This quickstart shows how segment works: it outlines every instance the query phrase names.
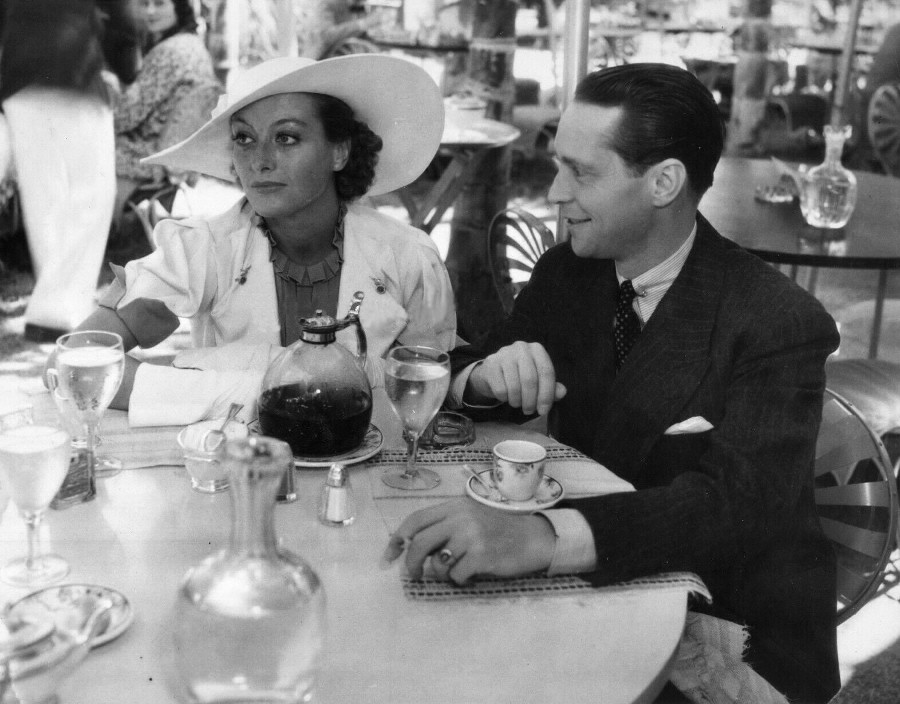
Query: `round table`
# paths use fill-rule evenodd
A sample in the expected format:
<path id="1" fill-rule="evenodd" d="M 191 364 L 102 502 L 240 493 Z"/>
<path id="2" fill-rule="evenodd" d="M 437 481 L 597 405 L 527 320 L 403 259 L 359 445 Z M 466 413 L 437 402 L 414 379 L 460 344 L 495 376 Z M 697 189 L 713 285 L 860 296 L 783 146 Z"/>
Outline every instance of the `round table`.
<path id="1" fill-rule="evenodd" d="M 319 679 L 320 701 L 383 704 L 456 704 L 460 702 L 503 701 L 540 704 L 553 701 L 618 704 L 650 704 L 663 686 L 686 624 L 687 591 L 665 587 L 566 593 L 554 591 L 499 598 L 410 599 L 405 594 L 400 566 L 378 564 L 390 533 L 409 512 L 462 493 L 467 478 L 459 465 L 436 461 L 443 484 L 428 492 L 400 492 L 384 486 L 380 475 L 391 465 L 368 462 L 349 466 L 356 503 L 356 522 L 342 529 L 323 525 L 315 518 L 326 471 L 319 469 L 296 470 L 297 502 L 275 506 L 275 523 L 281 546 L 306 558 L 321 578 L 327 596 L 328 640 Z M 103 585 L 123 593 L 134 607 L 134 622 L 119 637 L 99 647 L 61 684 L 61 702 L 168 704 L 176 700 L 169 685 L 174 658 L 170 619 L 180 581 L 188 568 L 227 543 L 230 529 L 229 493 L 201 494 L 191 490 L 185 467 L 166 465 L 127 470 L 99 482 L 96 500 L 46 514 L 44 546 L 67 558 L 72 570 L 65 582 Z M 175 427 L 129 429 L 125 411 L 108 411 L 104 418 L 104 446 L 112 455 L 147 458 L 163 444 L 174 450 Z M 630 485 L 593 461 L 574 469 L 571 461 L 556 460 L 551 471 L 569 486 L 570 495 L 630 490 Z M 0 564 L 24 552 L 25 526 L 11 504 L 0 518 Z M 551 440 L 525 427 L 480 423 L 471 449 L 488 453 L 494 442 L 511 437 L 547 442 Z M 403 456 L 399 427 L 385 403 L 380 403 L 373 418 L 385 434 L 386 449 Z M 48 394 L 32 397 L 38 422 L 52 422 L 56 412 Z M 0 583 L 0 603 L 11 603 L 27 593 Z"/>
<path id="2" fill-rule="evenodd" d="M 716 170 L 714 183 L 701 201 L 699 210 L 720 233 L 771 263 L 792 265 L 796 276 L 796 267 L 801 266 L 876 270 L 879 274 L 869 358 L 876 358 L 889 271 L 900 269 L 900 238 L 897 234 L 897 224 L 900 220 L 900 180 L 869 172 L 855 172 L 858 180 L 858 196 L 856 208 L 846 227 L 836 230 L 814 228 L 805 223 L 797 203 L 769 204 L 755 199 L 755 187 L 776 183 L 779 173 L 772 161 L 723 157 Z"/>

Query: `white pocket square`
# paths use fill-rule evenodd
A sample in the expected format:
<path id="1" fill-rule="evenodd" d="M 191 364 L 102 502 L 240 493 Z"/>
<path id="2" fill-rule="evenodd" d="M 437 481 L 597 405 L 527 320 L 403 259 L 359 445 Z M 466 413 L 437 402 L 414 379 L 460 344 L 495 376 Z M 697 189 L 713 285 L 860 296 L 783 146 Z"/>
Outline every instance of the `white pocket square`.
<path id="1" fill-rule="evenodd" d="M 712 429 L 714 426 L 701 416 L 695 416 L 683 421 L 675 424 L 666 429 L 664 435 L 673 435 L 705 432 Z"/>

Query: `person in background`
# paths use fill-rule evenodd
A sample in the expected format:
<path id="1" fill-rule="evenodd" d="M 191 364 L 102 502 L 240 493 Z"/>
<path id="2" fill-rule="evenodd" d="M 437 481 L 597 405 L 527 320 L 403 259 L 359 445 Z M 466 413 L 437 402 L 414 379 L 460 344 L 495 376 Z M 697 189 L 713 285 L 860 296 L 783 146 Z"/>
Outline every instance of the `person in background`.
<path id="1" fill-rule="evenodd" d="M 434 575 L 460 583 L 486 575 L 509 577 L 545 570 L 553 574 L 577 572 L 598 586 L 672 570 L 698 573 L 713 595 L 705 614 L 747 627 L 746 665 L 791 701 L 826 702 L 840 687 L 836 648 L 835 569 L 833 551 L 819 524 L 813 497 L 813 466 L 825 384 L 824 361 L 840 342 L 835 323 L 815 299 L 767 264 L 718 234 L 697 210 L 703 193 L 711 186 L 725 134 L 712 94 L 688 71 L 659 64 L 630 64 L 591 73 L 578 84 L 574 100 L 562 115 L 554 144 L 560 169 L 548 193 L 565 220 L 570 239 L 542 255 L 507 320 L 480 349 L 461 347 L 452 352 L 451 406 L 500 406 L 482 413 L 547 415 L 550 433 L 630 482 L 637 491 L 574 500 L 534 515 L 513 515 L 463 498 L 410 514 L 392 536 L 384 557 L 397 560 L 403 552 L 410 575 L 418 579 L 427 560 Z"/>
<path id="2" fill-rule="evenodd" d="M 97 9 L 100 13 L 103 26 L 101 41 L 107 69 L 113 73 L 119 86 L 128 85 L 135 80 L 141 61 L 143 37 L 143 25 L 136 0 L 96 0 Z"/>
<path id="3" fill-rule="evenodd" d="M 128 25 L 128 0 L 105 1 L 101 9 L 93 0 L 6 0 L 0 60 L 0 104 L 9 127 L 13 166 L 36 283 L 25 312 L 25 338 L 45 343 L 70 330 L 93 309 L 98 276 L 112 216 L 115 186 L 113 118 L 103 74 L 104 66 L 128 72 L 123 56 L 106 61 L 101 40 L 113 34 L 134 39 L 133 25 Z"/>
<path id="4" fill-rule="evenodd" d="M 179 142 L 192 133 L 206 121 L 222 89 L 213 69 L 212 60 L 201 38 L 197 33 L 198 26 L 191 0 L 139 0 L 146 37 L 142 65 L 133 82 L 116 97 L 114 102 L 117 188 L 116 217 L 120 215 L 126 200 L 141 183 L 161 182 L 169 175 L 163 167 L 141 163 L 141 159 Z"/>
<path id="5" fill-rule="evenodd" d="M 784 75 L 777 75 L 783 63 L 774 62 L 773 58 L 777 35 L 771 20 L 771 0 L 748 0 L 746 7 L 746 17 L 734 35 L 734 50 L 737 58 L 733 76 L 734 87 L 729 121 L 726 133 L 725 153 L 732 155 L 752 155 L 757 148 L 758 136 L 757 131 L 764 118 L 767 101 L 773 86 L 786 80 L 786 65 L 784 65 Z"/>
<path id="6" fill-rule="evenodd" d="M 292 57 L 270 60 L 235 76 L 209 122 L 186 140 L 148 159 L 148 163 L 187 170 L 237 182 L 246 196 L 223 214 L 206 219 L 163 220 L 154 230 L 155 252 L 116 271 L 117 279 L 97 309 L 79 329 L 105 329 L 122 334 L 126 349 L 152 347 L 168 337 L 179 325 L 179 318 L 190 318 L 195 349 L 183 351 L 169 368 L 127 358 L 126 375 L 113 407 L 128 408 L 132 425 L 185 424 L 222 414 L 232 400 L 245 403 L 241 418 L 253 419 L 261 378 L 272 356 L 300 337 L 300 320 L 320 310 L 333 317 L 344 317 L 357 290 L 364 294 L 359 318 L 368 339 L 368 369 L 371 386 L 383 386 L 382 358 L 394 344 L 422 344 L 449 350 L 455 339 L 455 313 L 450 281 L 435 245 L 426 234 L 356 202 L 360 197 L 393 191 L 414 180 L 428 165 L 439 147 L 443 124 L 443 103 L 438 87 L 424 70 L 401 58 L 360 54 L 321 61 Z M 338 332 L 338 340 L 355 350 L 355 332 L 351 329 Z"/>

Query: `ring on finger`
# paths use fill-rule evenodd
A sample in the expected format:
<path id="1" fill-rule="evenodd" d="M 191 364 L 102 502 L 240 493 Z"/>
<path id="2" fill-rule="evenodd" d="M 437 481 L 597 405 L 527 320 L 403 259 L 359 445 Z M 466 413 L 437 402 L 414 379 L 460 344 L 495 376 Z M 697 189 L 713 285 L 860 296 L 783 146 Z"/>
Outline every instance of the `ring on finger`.
<path id="1" fill-rule="evenodd" d="M 451 565 L 456 562 L 454 552 L 448 548 L 443 548 L 438 554 L 438 560 L 441 564 L 446 565 Z"/>

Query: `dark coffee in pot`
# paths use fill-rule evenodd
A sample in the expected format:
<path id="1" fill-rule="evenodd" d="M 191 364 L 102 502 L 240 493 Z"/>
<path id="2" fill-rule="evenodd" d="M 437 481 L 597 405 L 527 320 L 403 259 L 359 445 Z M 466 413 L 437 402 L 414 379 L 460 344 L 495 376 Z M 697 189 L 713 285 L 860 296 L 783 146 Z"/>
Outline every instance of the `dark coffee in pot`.
<path id="1" fill-rule="evenodd" d="M 291 384 L 266 390 L 261 394 L 259 404 L 259 421 L 262 434 L 288 442 L 295 456 L 310 457 L 327 457 L 352 451 L 363 443 L 371 420 L 372 408 L 371 396 L 365 390 L 349 388 L 323 390 L 303 384 Z"/>

